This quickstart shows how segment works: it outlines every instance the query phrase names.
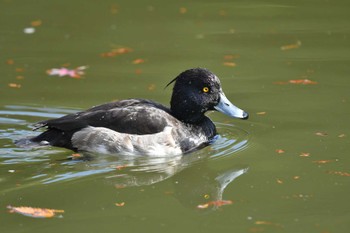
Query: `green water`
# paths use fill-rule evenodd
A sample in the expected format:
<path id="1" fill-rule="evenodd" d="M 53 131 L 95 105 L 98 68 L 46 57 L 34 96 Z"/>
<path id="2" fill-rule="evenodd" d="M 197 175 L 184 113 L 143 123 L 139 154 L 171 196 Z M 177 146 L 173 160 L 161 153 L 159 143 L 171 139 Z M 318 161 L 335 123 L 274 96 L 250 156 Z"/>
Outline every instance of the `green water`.
<path id="1" fill-rule="evenodd" d="M 349 147 L 350 55 L 350 2 L 343 0 L 323 1 L 86 1 L 0 0 L 0 232 L 278 232 L 292 232 L 338 233 L 348 232 L 350 227 L 349 180 Z M 90 107 L 94 105 L 123 98 L 138 97 L 152 99 L 168 105 L 172 89 L 163 87 L 183 70 L 197 66 L 209 68 L 220 78 L 227 97 L 235 104 L 250 113 L 250 119 L 246 121 L 231 119 L 219 113 L 210 113 L 210 117 L 216 122 L 220 136 L 214 144 L 185 157 L 159 158 L 128 158 L 109 155 L 95 155 L 91 161 L 69 160 L 73 152 L 58 148 L 22 149 L 14 145 L 13 140 L 37 134 L 31 131 L 33 123 Z M 7 205 L 37 207 L 65 210 L 52 219 L 39 219 L 8 212 Z M 86 65 L 85 75 L 79 79 L 47 75 L 46 70 L 63 67 L 73 68 Z M 197 206 L 220 199 L 233 201 L 231 205 L 201 209 Z M 130 48 L 130 52 L 110 57 L 100 56 L 117 48 Z M 308 79 L 318 84 L 291 84 L 289 80 Z M 24 28 L 35 28 L 34 34 L 24 33 Z M 133 65 L 134 60 L 143 62 Z"/>

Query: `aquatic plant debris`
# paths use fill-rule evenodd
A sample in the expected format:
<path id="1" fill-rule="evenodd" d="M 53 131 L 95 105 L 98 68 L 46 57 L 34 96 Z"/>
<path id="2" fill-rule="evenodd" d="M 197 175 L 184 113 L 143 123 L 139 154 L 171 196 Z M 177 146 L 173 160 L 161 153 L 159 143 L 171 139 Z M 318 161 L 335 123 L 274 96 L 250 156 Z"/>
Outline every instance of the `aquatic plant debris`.
<path id="1" fill-rule="evenodd" d="M 274 84 L 279 85 L 293 84 L 310 85 L 314 85 L 318 84 L 318 82 L 307 79 L 294 79 L 292 80 L 286 81 L 274 82 Z"/>
<path id="2" fill-rule="evenodd" d="M 220 207 L 220 206 L 229 205 L 233 204 L 233 201 L 229 200 L 215 200 L 217 201 L 212 201 L 202 204 L 197 205 L 197 208 L 200 209 L 205 209 L 211 206 Z"/>
<path id="3" fill-rule="evenodd" d="M 51 209 L 45 208 L 38 208 L 28 207 L 24 206 L 16 207 L 9 205 L 6 207 L 8 208 L 10 213 L 17 213 L 26 216 L 36 218 L 50 218 L 54 217 L 57 213 L 64 213 L 64 210 Z"/>
<path id="4" fill-rule="evenodd" d="M 111 50 L 107 52 L 101 53 L 100 56 L 103 57 L 114 57 L 120 55 L 129 53 L 133 51 L 131 48 L 123 47 L 119 48 L 114 48 Z"/>
<path id="5" fill-rule="evenodd" d="M 125 206 L 125 202 L 121 202 L 119 203 L 115 203 L 115 206 L 120 207 L 121 207 Z"/>
<path id="6" fill-rule="evenodd" d="M 86 66 L 80 66 L 73 69 L 69 69 L 64 67 L 60 68 L 53 68 L 46 71 L 48 75 L 53 76 L 57 76 L 62 77 L 67 76 L 73 78 L 79 79 L 80 78 L 84 75 L 85 75 L 85 71 L 83 71 L 89 67 Z"/>
<path id="7" fill-rule="evenodd" d="M 285 150 L 281 149 L 276 149 L 275 152 L 279 154 L 285 153 Z"/>
<path id="8" fill-rule="evenodd" d="M 299 48 L 301 45 L 302 44 L 300 40 L 297 40 L 295 43 L 281 46 L 280 49 L 283 51 L 294 49 Z"/>

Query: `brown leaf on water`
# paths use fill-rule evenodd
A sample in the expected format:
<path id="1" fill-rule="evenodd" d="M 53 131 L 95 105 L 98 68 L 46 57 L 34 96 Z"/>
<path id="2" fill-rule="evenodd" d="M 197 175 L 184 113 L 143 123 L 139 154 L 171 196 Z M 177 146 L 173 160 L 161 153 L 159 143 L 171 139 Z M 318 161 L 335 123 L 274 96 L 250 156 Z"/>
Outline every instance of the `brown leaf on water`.
<path id="1" fill-rule="evenodd" d="M 7 59 L 6 64 L 9 65 L 13 65 L 15 63 L 13 59 Z"/>
<path id="2" fill-rule="evenodd" d="M 7 85 L 11 88 L 21 88 L 21 84 L 14 83 L 10 83 Z"/>
<path id="3" fill-rule="evenodd" d="M 325 164 L 337 161 L 335 160 L 316 160 L 311 162 L 314 162 L 312 163 L 321 164 Z"/>
<path id="4" fill-rule="evenodd" d="M 315 135 L 325 137 L 323 136 L 327 136 L 329 135 L 325 132 L 316 132 Z"/>
<path id="5" fill-rule="evenodd" d="M 281 149 L 276 149 L 275 152 L 279 154 L 281 154 L 285 153 L 285 150 Z"/>
<path id="6" fill-rule="evenodd" d="M 349 177 L 350 175 L 350 173 L 346 172 L 336 171 L 327 171 L 328 174 L 332 174 L 342 176 Z"/>
<path id="7" fill-rule="evenodd" d="M 218 200 L 214 201 L 211 201 L 203 204 L 197 205 L 197 208 L 200 209 L 205 209 L 211 206 L 219 207 L 225 205 L 229 205 L 233 204 L 233 201 L 229 200 Z"/>
<path id="8" fill-rule="evenodd" d="M 310 153 L 306 152 L 303 152 L 298 156 L 303 157 L 310 157 Z"/>
<path id="9" fill-rule="evenodd" d="M 140 64 L 145 63 L 145 60 L 140 58 L 136 59 L 131 62 L 134 64 Z"/>
<path id="10" fill-rule="evenodd" d="M 224 57 L 224 60 L 231 60 L 239 58 L 241 56 L 238 54 L 227 54 L 229 55 L 224 55 L 223 59 Z"/>
<path id="11" fill-rule="evenodd" d="M 279 48 L 283 51 L 299 48 L 301 45 L 301 41 L 299 40 L 297 41 L 295 42 L 297 43 L 292 44 L 284 45 Z"/>
<path id="12" fill-rule="evenodd" d="M 284 182 L 280 179 L 277 178 L 276 181 L 278 184 L 283 184 Z"/>
<path id="13" fill-rule="evenodd" d="M 100 56 L 103 57 L 114 57 L 120 55 L 129 53 L 133 51 L 131 48 L 123 47 L 119 48 L 114 48 L 111 50 L 107 52 L 101 53 Z"/>
<path id="14" fill-rule="evenodd" d="M 64 213 L 64 210 L 51 209 L 43 208 L 37 208 L 21 206 L 22 207 L 14 207 L 9 205 L 9 206 L 6 207 L 8 208 L 10 213 L 17 213 L 21 214 L 25 216 L 37 218 L 51 218 L 55 216 L 57 212 L 58 213 Z"/>
<path id="15" fill-rule="evenodd" d="M 312 85 L 319 84 L 315 81 L 312 81 L 308 79 L 292 79 L 294 80 L 283 81 L 274 82 L 273 84 L 280 85 L 295 84 L 299 85 L 297 84 L 306 85 Z"/>
<path id="16" fill-rule="evenodd" d="M 119 203 L 115 203 L 116 206 L 121 207 L 125 206 L 125 202 L 121 202 Z"/>
<path id="17" fill-rule="evenodd" d="M 236 63 L 234 62 L 224 62 L 223 65 L 225 66 L 232 67 L 236 67 Z"/>
<path id="18" fill-rule="evenodd" d="M 180 7 L 179 9 L 179 13 L 182 14 L 186 14 L 188 10 L 187 9 L 186 7 Z"/>
<path id="19" fill-rule="evenodd" d="M 112 4 L 110 8 L 110 12 L 113 14 L 117 14 L 119 11 L 119 6 L 116 4 Z"/>
<path id="20" fill-rule="evenodd" d="M 309 80 L 310 79 L 298 79 L 294 80 L 289 80 L 289 83 L 293 84 L 297 84 L 310 85 L 310 84 L 313 85 L 317 84 L 317 82 Z"/>
<path id="21" fill-rule="evenodd" d="M 37 27 L 42 25 L 42 21 L 39 19 L 37 20 L 35 20 L 31 22 L 31 26 L 33 27 Z"/>

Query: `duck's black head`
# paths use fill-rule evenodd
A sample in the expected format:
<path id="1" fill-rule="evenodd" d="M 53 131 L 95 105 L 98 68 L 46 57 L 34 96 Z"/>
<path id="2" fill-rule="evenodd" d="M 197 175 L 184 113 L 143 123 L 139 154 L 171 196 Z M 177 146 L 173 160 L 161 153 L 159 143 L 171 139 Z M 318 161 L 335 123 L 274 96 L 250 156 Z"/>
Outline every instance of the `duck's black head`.
<path id="1" fill-rule="evenodd" d="M 247 119 L 249 114 L 233 105 L 226 97 L 221 87 L 220 81 L 217 76 L 208 70 L 203 68 L 195 68 L 184 71 L 168 84 L 169 85 L 173 82 L 175 82 L 171 100 L 171 110 L 174 116 L 180 120 L 187 123 L 196 123 L 202 120 L 206 111 L 211 110 L 217 110 L 229 116 L 237 118 Z"/>

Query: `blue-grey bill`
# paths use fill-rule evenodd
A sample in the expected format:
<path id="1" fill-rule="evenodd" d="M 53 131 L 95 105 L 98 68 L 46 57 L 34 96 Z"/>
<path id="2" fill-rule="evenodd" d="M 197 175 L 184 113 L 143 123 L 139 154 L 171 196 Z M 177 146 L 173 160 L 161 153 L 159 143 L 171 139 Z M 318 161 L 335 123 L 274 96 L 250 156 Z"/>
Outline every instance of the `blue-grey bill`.
<path id="1" fill-rule="evenodd" d="M 221 112 L 229 116 L 234 118 L 247 119 L 249 116 L 249 114 L 241 109 L 232 104 L 227 98 L 223 92 L 221 92 L 220 95 L 220 102 L 215 106 L 214 107 L 217 111 Z"/>

